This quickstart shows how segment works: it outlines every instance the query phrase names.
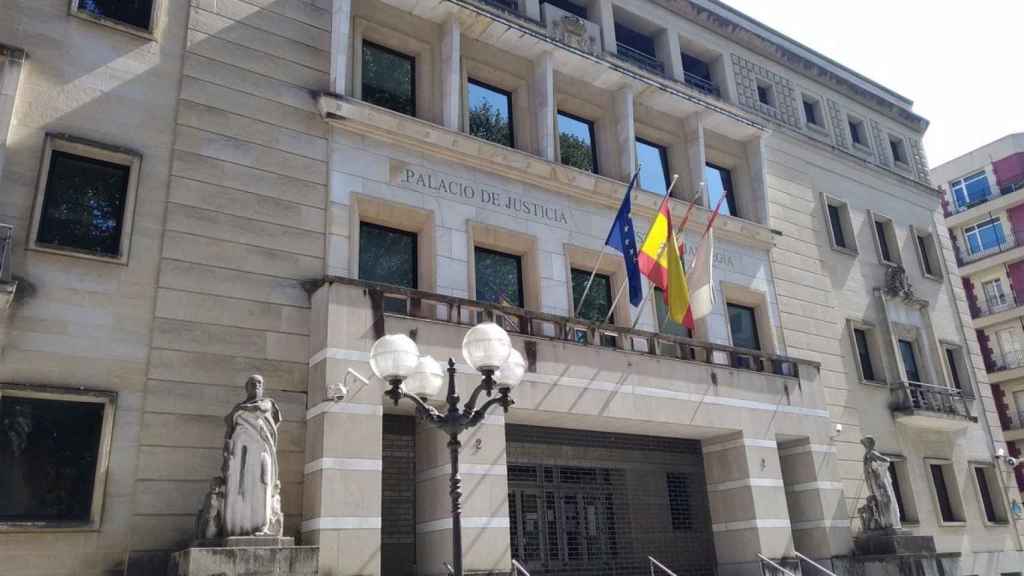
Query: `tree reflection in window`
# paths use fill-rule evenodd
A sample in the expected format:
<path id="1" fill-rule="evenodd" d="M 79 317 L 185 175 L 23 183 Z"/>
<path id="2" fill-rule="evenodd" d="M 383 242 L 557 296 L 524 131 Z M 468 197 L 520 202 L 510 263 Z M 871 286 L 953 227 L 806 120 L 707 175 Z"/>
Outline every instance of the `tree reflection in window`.
<path id="1" fill-rule="evenodd" d="M 469 80 L 468 85 L 469 113 L 469 132 L 474 136 L 509 147 L 514 147 L 514 137 L 512 127 L 512 114 L 511 93 L 474 80 Z"/>
<path id="2" fill-rule="evenodd" d="M 0 522 L 56 522 L 80 524 L 90 522 L 94 486 L 103 421 L 104 405 L 99 403 L 55 400 L 4 395 L 0 400 L 0 480 Z"/>
<path id="3" fill-rule="evenodd" d="M 364 40 L 362 52 L 362 99 L 367 102 L 411 116 L 416 116 L 415 95 L 415 58 Z"/>
<path id="4" fill-rule="evenodd" d="M 417 237 L 415 233 L 395 229 L 361 221 L 359 243 L 359 279 L 408 288 L 417 288 L 418 270 L 418 260 Z M 384 307 L 386 311 L 403 314 L 407 312 L 405 300 L 387 297 L 384 301 Z"/>
<path id="5" fill-rule="evenodd" d="M 522 274 L 522 261 L 520 256 L 508 254 L 479 247 L 475 247 L 475 269 L 476 297 L 478 301 L 522 307 L 524 306 Z"/>
<path id="6" fill-rule="evenodd" d="M 114 20 L 145 30 L 150 30 L 153 0 L 80 0 L 78 6 L 79 10 L 93 15 Z"/>
<path id="7" fill-rule="evenodd" d="M 610 277 L 604 274 L 595 274 L 590 288 L 581 307 L 580 300 L 586 290 L 586 286 L 590 278 L 590 271 L 571 269 L 572 279 L 573 303 L 574 309 L 578 309 L 577 317 L 595 322 L 603 322 L 611 309 L 612 295 L 612 285 Z M 608 322 L 614 322 L 613 318 Z"/>
<path id="8" fill-rule="evenodd" d="M 560 160 L 562 164 L 574 167 L 579 169 L 596 173 L 598 171 L 597 167 L 596 152 L 593 122 L 562 112 L 558 112 L 557 118 L 559 134 L 559 140 Z"/>
<path id="9" fill-rule="evenodd" d="M 121 251 L 121 235 L 131 167 L 59 151 L 52 151 L 36 240 L 38 244 L 53 246 L 104 256 L 119 256 Z"/>

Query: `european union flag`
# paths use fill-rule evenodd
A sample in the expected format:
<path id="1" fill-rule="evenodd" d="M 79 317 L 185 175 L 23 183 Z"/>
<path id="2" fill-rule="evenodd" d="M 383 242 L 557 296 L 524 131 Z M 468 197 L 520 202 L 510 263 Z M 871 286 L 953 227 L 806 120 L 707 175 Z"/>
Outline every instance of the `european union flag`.
<path id="1" fill-rule="evenodd" d="M 631 216 L 631 192 L 635 185 L 639 171 L 633 174 L 623 200 L 606 239 L 606 245 L 618 251 L 623 254 L 629 287 L 629 295 L 630 303 L 634 306 L 639 306 L 643 300 L 641 276 L 638 264 L 638 249 L 635 239 L 634 225 Z"/>

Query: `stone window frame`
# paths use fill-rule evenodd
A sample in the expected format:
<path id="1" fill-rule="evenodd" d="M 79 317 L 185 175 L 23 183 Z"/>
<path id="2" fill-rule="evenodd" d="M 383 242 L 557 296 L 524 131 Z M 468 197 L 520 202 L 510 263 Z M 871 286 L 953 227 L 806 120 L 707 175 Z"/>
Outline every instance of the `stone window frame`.
<path id="1" fill-rule="evenodd" d="M 727 309 L 728 304 L 734 304 L 754 309 L 759 342 L 762 352 L 768 354 L 779 354 L 779 344 L 776 340 L 776 332 L 770 308 L 771 304 L 768 299 L 768 293 L 722 280 L 719 284 L 723 299 L 722 308 L 725 314 L 726 329 L 729 336 L 729 345 L 732 345 L 733 339 Z"/>
<path id="2" fill-rule="evenodd" d="M 353 193 L 350 214 L 350 269 L 352 278 L 359 278 L 360 223 L 365 222 L 417 234 L 417 289 L 422 291 L 436 292 L 436 266 L 435 218 L 434 212 L 406 204 Z"/>
<path id="3" fill-rule="evenodd" d="M 141 169 L 142 155 L 135 151 L 68 135 L 48 133 L 45 139 L 42 159 L 28 237 L 28 249 L 36 251 L 92 260 L 94 261 L 127 265 L 129 261 L 135 209 Z M 39 244 L 37 239 L 50 169 L 53 151 L 63 152 L 97 160 L 123 165 L 129 167 L 129 177 L 122 216 L 120 244 L 118 256 L 102 256 L 68 248 Z"/>
<path id="4" fill-rule="evenodd" d="M 599 258 L 599 251 L 567 243 L 563 246 L 565 257 L 565 269 L 568 300 L 570 308 L 569 317 L 575 318 L 576 303 L 574 302 L 572 286 L 572 270 L 576 269 L 590 271 L 594 270 Z M 610 279 L 613 299 L 620 286 L 628 280 L 622 259 L 610 258 L 600 258 L 600 265 L 596 269 L 598 274 L 607 275 Z M 632 320 L 632 310 L 628 300 L 627 287 L 612 310 L 613 322 L 609 322 L 608 326 L 621 326 L 628 325 Z"/>
<path id="5" fill-rule="evenodd" d="M 97 532 L 101 529 L 103 509 L 109 470 L 117 399 L 117 392 L 83 389 L 73 389 L 51 386 L 0 383 L 0 400 L 5 396 L 72 402 L 95 403 L 103 405 L 103 418 L 95 471 L 89 521 L 85 523 L 70 524 L 63 522 L 42 522 L 36 521 L 26 522 L 12 521 L 0 522 L 0 533 L 23 532 Z"/>
<path id="6" fill-rule="evenodd" d="M 654 127 L 636 117 L 634 123 L 634 148 L 639 140 L 660 147 L 664 149 L 664 160 L 667 179 L 666 186 L 670 185 L 674 173 L 679 173 L 673 168 L 686 167 L 686 144 L 681 136 Z M 664 197 L 656 192 L 651 192 L 641 187 L 638 180 L 637 189 L 653 194 L 660 198 Z M 677 191 L 672 191 L 671 197 L 681 197 Z M 683 185 L 682 180 L 676 184 Z M 698 202 L 703 200 L 698 198 Z"/>
<path id="7" fill-rule="evenodd" d="M 902 454 L 893 454 L 885 453 L 883 455 L 890 459 L 893 472 L 896 476 L 900 487 L 900 496 L 905 509 L 902 509 L 904 518 L 901 522 L 906 526 L 916 526 L 920 525 L 920 518 L 916 496 L 913 490 L 913 485 L 912 478 L 909 467 L 909 460 Z"/>
<path id="8" fill-rule="evenodd" d="M 925 457 L 923 460 L 926 468 L 926 481 L 930 488 L 934 508 L 936 516 L 936 524 L 945 527 L 963 527 L 967 526 L 966 517 L 966 507 L 962 496 L 959 479 L 957 477 L 953 460 L 946 458 Z M 942 516 L 938 495 L 931 469 L 932 464 L 942 466 L 943 478 L 946 484 L 946 491 L 950 501 L 951 510 L 956 520 L 945 520 Z"/>
<path id="9" fill-rule="evenodd" d="M 460 117 L 463 132 L 469 135 L 469 84 L 471 80 L 509 93 L 510 99 L 509 119 L 512 130 L 512 148 L 528 152 L 532 137 L 530 130 L 532 115 L 528 80 L 488 64 L 482 60 L 471 58 L 464 55 L 460 67 L 461 106 Z M 499 146 L 505 146 L 499 143 L 492 143 Z"/>
<path id="10" fill-rule="evenodd" d="M 720 133 L 705 129 L 704 147 L 705 165 L 702 169 L 700 181 L 705 181 L 703 170 L 709 165 L 725 168 L 729 171 L 732 185 L 732 194 L 737 214 L 731 214 L 730 217 L 757 222 L 763 222 L 761 214 L 757 214 L 758 200 L 755 196 L 754 177 L 747 152 L 734 147 L 740 143 Z M 702 201 L 710 211 L 715 207 L 711 205 L 709 192 L 705 190 Z"/>
<path id="11" fill-rule="evenodd" d="M 941 387 L 946 378 L 940 367 L 936 367 L 936 360 L 933 356 L 934 351 L 927 340 L 925 328 L 917 325 L 895 322 L 891 323 L 892 351 L 895 361 L 896 382 L 907 382 L 908 380 L 898 340 L 905 340 L 911 343 L 918 371 L 919 383 Z"/>
<path id="12" fill-rule="evenodd" d="M 829 136 L 827 112 L 825 107 L 823 98 L 804 89 L 800 89 L 800 102 L 799 111 L 802 123 L 805 128 L 814 132 L 821 136 Z M 809 102 L 815 109 L 818 116 L 818 123 L 810 123 L 806 115 L 804 102 Z"/>
<path id="13" fill-rule="evenodd" d="M 845 129 L 852 149 L 864 154 L 871 154 L 873 151 L 871 145 L 868 123 L 864 117 L 855 113 L 846 112 L 846 124 Z M 859 131 L 862 141 L 858 143 L 854 140 L 852 128 L 853 124 L 858 126 L 862 129 Z"/>
<path id="14" fill-rule="evenodd" d="M 903 261 L 898 237 L 895 226 L 895 221 L 889 217 L 870 210 L 868 212 L 871 224 L 873 240 L 880 263 L 895 266 L 902 266 Z M 881 247 L 881 241 L 878 235 L 877 223 L 882 225 L 890 255 L 892 259 L 888 260 L 884 258 Z"/>
<path id="15" fill-rule="evenodd" d="M 594 158 L 594 170 L 588 174 L 623 180 L 613 173 L 618 161 L 618 154 L 624 153 L 619 148 L 614 132 L 615 128 L 615 114 L 611 107 L 611 97 L 602 93 L 602 102 L 598 103 L 580 98 L 560 89 L 560 74 L 555 73 L 555 104 L 553 112 L 554 142 L 554 163 L 572 170 L 576 168 L 561 163 L 560 134 L 558 116 L 562 114 L 591 124 L 593 129 L 592 146 Z M 568 89 L 572 88 L 573 84 L 569 84 Z"/>
<path id="16" fill-rule="evenodd" d="M 901 170 L 909 171 L 911 167 L 911 159 L 909 142 L 907 138 L 887 130 L 885 134 L 886 143 L 889 145 L 885 153 L 889 156 L 892 161 L 892 165 Z M 892 152 L 892 148 L 895 143 L 898 148 L 902 150 L 902 160 L 897 158 Z"/>
<path id="17" fill-rule="evenodd" d="M 755 78 L 755 85 L 756 99 L 759 104 L 774 110 L 778 109 L 777 91 L 774 83 L 768 80 L 760 78 Z M 761 98 L 761 91 L 763 88 L 766 97 L 764 101 Z"/>
<path id="18" fill-rule="evenodd" d="M 942 356 L 941 361 L 943 374 L 946 380 L 948 389 L 957 390 L 953 376 L 952 370 L 955 369 L 961 385 L 959 389 L 965 398 L 975 399 L 974 388 L 970 375 L 970 371 L 967 362 L 967 358 L 964 353 L 964 346 L 958 343 L 946 340 L 940 340 L 940 352 Z M 948 352 L 950 351 L 954 353 L 956 364 L 954 367 L 949 366 Z"/>
<path id="19" fill-rule="evenodd" d="M 865 320 L 849 318 L 847 322 L 847 333 L 853 354 L 855 367 L 860 383 L 871 386 L 889 387 L 889 367 L 884 350 L 881 330 L 873 323 Z M 875 376 L 874 380 L 865 378 L 860 362 L 859 351 L 854 330 L 863 330 L 868 341 L 870 359 Z"/>
<path id="20" fill-rule="evenodd" d="M 854 227 L 852 221 L 852 211 L 847 201 L 821 192 L 821 199 L 828 237 L 830 247 L 835 251 L 856 257 L 859 253 L 858 244 Z M 838 209 L 841 229 L 846 246 L 841 246 L 836 243 L 834 230 L 829 210 L 830 206 Z"/>
<path id="21" fill-rule="evenodd" d="M 364 40 L 410 57 L 414 58 L 414 86 L 415 118 L 433 122 L 435 113 L 433 105 L 435 96 L 433 92 L 434 46 L 411 35 L 370 21 L 363 18 L 355 18 L 353 27 L 352 82 L 352 97 L 362 102 L 362 53 Z M 395 114 L 399 112 L 388 111 Z"/>
<path id="22" fill-rule="evenodd" d="M 971 479 L 979 508 L 981 519 L 984 525 L 991 527 L 1003 527 L 1009 525 L 1011 516 L 1002 485 L 998 476 L 1000 472 L 997 466 L 992 462 L 970 461 Z M 978 470 L 982 470 L 985 477 L 996 518 L 996 520 L 989 519 L 985 510 L 981 489 L 977 476 Z"/>
<path id="23" fill-rule="evenodd" d="M 939 282 L 943 281 L 943 273 L 941 268 L 940 253 L 937 243 L 936 236 L 931 229 L 927 229 L 911 226 L 911 237 L 914 243 L 914 250 L 917 255 L 918 262 L 922 276 L 931 280 Z M 925 266 L 925 259 L 926 257 L 932 268 L 932 273 L 928 272 Z M 924 239 L 925 243 L 924 249 L 928 252 L 923 256 L 920 238 Z"/>
<path id="24" fill-rule="evenodd" d="M 141 28 L 115 19 L 94 14 L 80 8 L 81 0 L 70 0 L 69 9 L 69 14 L 74 17 L 102 25 L 152 41 L 157 41 L 157 29 L 162 10 L 163 0 L 152 0 L 149 28 Z"/>
<path id="25" fill-rule="evenodd" d="M 496 226 L 477 222 L 470 222 L 467 227 L 468 247 L 467 253 L 468 263 L 468 298 L 476 301 L 476 278 L 475 251 L 477 247 L 521 257 L 521 268 L 524 309 L 534 311 L 541 311 L 542 307 L 538 241 L 536 237 L 532 235 Z"/>

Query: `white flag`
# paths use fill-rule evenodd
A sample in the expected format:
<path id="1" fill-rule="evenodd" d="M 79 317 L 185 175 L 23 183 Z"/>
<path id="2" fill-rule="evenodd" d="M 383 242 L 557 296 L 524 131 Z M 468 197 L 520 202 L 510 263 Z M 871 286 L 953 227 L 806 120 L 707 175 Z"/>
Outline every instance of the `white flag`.
<path id="1" fill-rule="evenodd" d="M 709 315 L 713 309 L 714 299 L 712 276 L 713 248 L 714 244 L 713 237 L 713 230 L 709 230 L 699 246 L 689 273 L 690 303 L 692 317 L 695 322 Z"/>

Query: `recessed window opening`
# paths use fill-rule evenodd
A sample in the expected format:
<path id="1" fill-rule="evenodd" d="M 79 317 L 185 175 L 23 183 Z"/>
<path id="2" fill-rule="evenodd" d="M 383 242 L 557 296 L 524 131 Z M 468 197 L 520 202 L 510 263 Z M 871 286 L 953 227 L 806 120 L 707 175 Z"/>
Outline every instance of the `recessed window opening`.
<path id="1" fill-rule="evenodd" d="M 957 180 L 950 182 L 950 188 L 956 204 L 959 208 L 963 209 L 984 202 L 991 196 L 991 192 L 988 179 L 985 172 L 981 171 Z"/>
<path id="2" fill-rule="evenodd" d="M 863 121 L 851 117 L 848 121 L 848 125 L 852 142 L 856 145 L 864 147 L 868 146 L 865 126 Z"/>
<path id="3" fill-rule="evenodd" d="M 720 198 L 725 197 L 720 209 L 720 213 L 728 215 L 740 217 L 733 186 L 732 172 L 727 168 L 707 162 L 704 172 L 705 184 L 707 191 L 709 202 L 708 208 L 713 209 L 717 206 Z"/>
<path id="4" fill-rule="evenodd" d="M 523 308 L 525 302 L 524 297 L 522 268 L 522 257 L 484 248 L 477 246 L 474 251 L 476 295 L 477 301 L 513 306 Z"/>
<path id="5" fill-rule="evenodd" d="M 666 147 L 637 137 L 635 146 L 637 160 L 641 167 L 638 182 L 641 188 L 647 191 L 662 195 L 666 194 L 670 183 L 667 151 Z"/>
<path id="6" fill-rule="evenodd" d="M 581 170 L 598 173 L 596 141 L 593 122 L 560 110 L 557 115 L 557 121 L 559 133 L 559 147 L 561 163 Z"/>
<path id="7" fill-rule="evenodd" d="M 776 102 L 774 86 L 766 81 L 758 80 L 756 86 L 758 101 L 762 104 L 774 108 Z"/>
<path id="8" fill-rule="evenodd" d="M 416 116 L 415 79 L 415 58 L 377 44 L 364 40 L 362 48 L 362 100 L 410 116 Z"/>
<path id="9" fill-rule="evenodd" d="M 1000 248 L 1005 242 L 1005 238 L 1002 226 L 999 217 L 988 219 L 968 227 L 964 228 L 964 234 L 968 249 L 972 255 Z"/>
<path id="10" fill-rule="evenodd" d="M 512 111 L 512 96 L 510 92 L 501 89 L 473 79 L 468 79 L 469 131 L 471 135 L 512 148 L 515 147 Z"/>

